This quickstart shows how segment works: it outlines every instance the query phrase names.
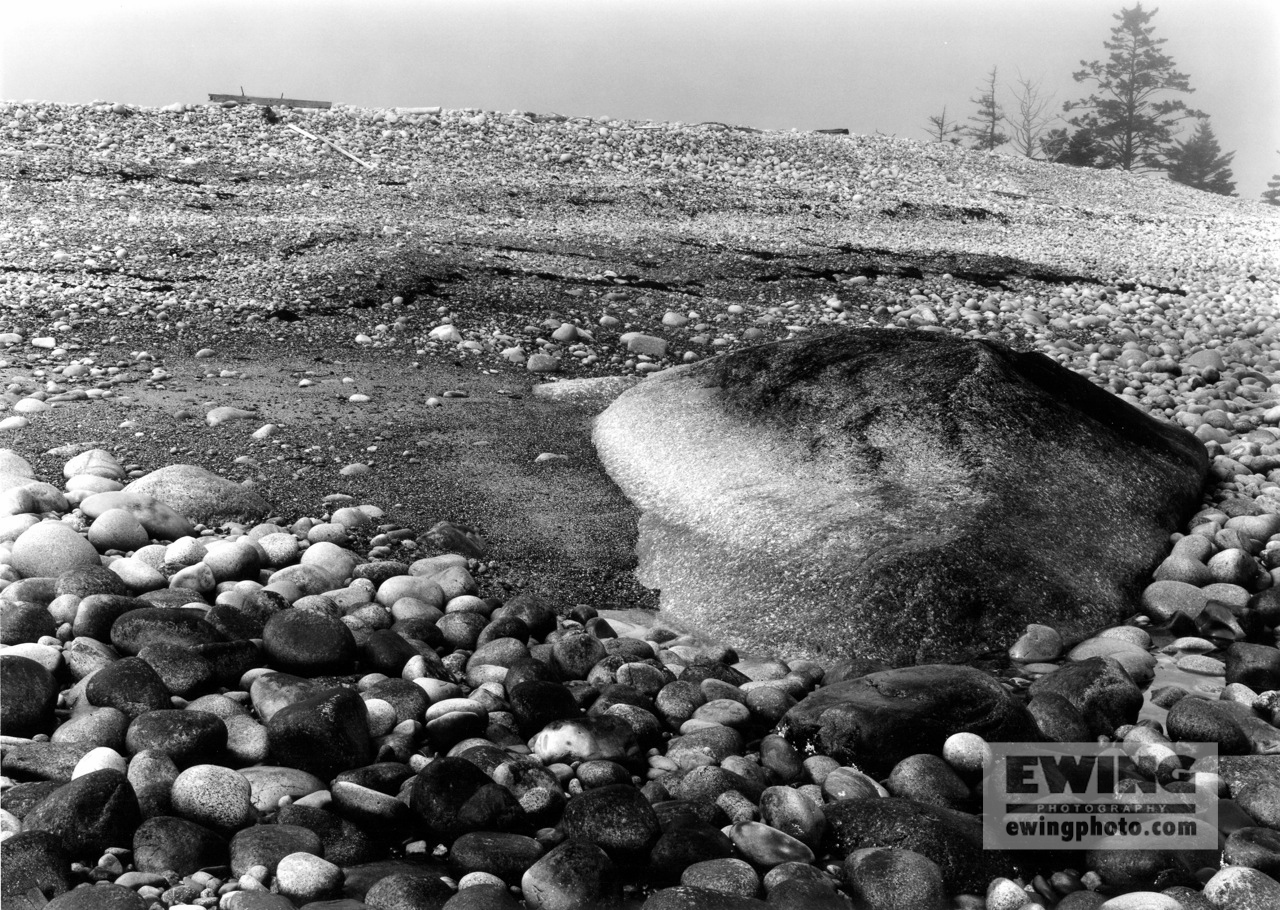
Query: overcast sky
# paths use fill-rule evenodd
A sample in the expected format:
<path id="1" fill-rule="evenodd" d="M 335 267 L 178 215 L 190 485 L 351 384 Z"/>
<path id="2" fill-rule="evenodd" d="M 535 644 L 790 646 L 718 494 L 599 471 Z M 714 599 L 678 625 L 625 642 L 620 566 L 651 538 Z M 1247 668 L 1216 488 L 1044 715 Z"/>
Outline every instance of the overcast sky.
<path id="1" fill-rule="evenodd" d="M 712 120 L 769 128 L 842 127 L 924 140 L 926 119 L 946 105 L 949 114 L 968 115 L 983 75 L 995 64 L 1003 81 L 1021 75 L 1041 80 L 1059 103 L 1088 93 L 1070 78 L 1080 61 L 1106 58 L 1103 43 L 1124 0 L 383 0 L 0 0 L 0 99 L 81 102 L 98 99 L 150 105 L 205 101 L 209 92 L 279 95 L 379 107 L 432 105 L 694 122 Z M 1186 100 L 1207 112 L 1224 149 L 1237 151 L 1234 167 L 1239 195 L 1256 199 L 1280 163 L 1280 0 L 1162 0 L 1153 25 L 1197 92 Z"/>

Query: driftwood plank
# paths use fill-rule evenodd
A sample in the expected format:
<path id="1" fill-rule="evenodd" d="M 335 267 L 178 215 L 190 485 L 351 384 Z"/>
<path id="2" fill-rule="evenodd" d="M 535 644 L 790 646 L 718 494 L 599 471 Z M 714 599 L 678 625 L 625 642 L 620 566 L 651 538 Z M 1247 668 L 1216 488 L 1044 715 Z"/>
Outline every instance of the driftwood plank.
<path id="1" fill-rule="evenodd" d="M 272 98 L 256 96 L 221 94 L 209 93 L 209 101 L 218 102 L 233 101 L 239 103 L 279 106 L 283 107 L 304 108 L 329 109 L 333 103 L 329 101 L 317 101 L 281 98 Z"/>

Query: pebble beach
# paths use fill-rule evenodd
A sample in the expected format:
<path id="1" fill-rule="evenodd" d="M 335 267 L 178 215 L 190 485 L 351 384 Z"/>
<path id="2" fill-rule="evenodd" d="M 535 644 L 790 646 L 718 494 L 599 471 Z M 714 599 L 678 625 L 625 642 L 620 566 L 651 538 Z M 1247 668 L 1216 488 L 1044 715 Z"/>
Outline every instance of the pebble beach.
<path id="1" fill-rule="evenodd" d="M 900 139 L 438 108 L 280 112 L 328 145 L 266 122 L 257 107 L 0 104 L 0 502 L 4 682 L 0 774 L 6 906 L 353 910 L 626 907 L 1091 908 L 1268 908 L 1280 894 L 1280 214 L 1261 204 L 1199 193 L 1149 176 L 1079 170 Z M 746 654 L 669 629 L 627 575 L 626 503 L 605 488 L 574 514 L 537 524 L 559 550 L 491 517 L 522 499 L 573 499 L 557 470 L 594 470 L 578 427 L 621 386 L 722 351 L 852 326 L 952 333 L 1038 351 L 1203 442 L 1212 462 L 1201 510 L 1175 535 L 1128 620 L 1074 642 L 1044 624 L 1008 630 L 1007 653 L 927 679 L 946 696 L 1029 706 L 1039 736 L 1062 741 L 1214 742 L 1221 757 L 1191 769 L 1220 792 L 1220 849 L 1188 856 L 1117 850 L 1044 857 L 970 853 L 985 741 L 973 731 L 946 731 L 933 751 L 852 763 L 806 748 L 782 720 L 806 696 L 887 666 L 820 665 L 783 654 Z M 433 482 L 445 461 L 483 465 L 519 461 L 516 481 Z M 565 408 L 562 429 L 544 432 L 551 409 L 518 423 L 504 408 Z M 619 553 L 563 568 L 565 550 Z M 884 719 L 886 741 L 918 718 Z M 495 483 L 482 504 L 468 486 Z"/>

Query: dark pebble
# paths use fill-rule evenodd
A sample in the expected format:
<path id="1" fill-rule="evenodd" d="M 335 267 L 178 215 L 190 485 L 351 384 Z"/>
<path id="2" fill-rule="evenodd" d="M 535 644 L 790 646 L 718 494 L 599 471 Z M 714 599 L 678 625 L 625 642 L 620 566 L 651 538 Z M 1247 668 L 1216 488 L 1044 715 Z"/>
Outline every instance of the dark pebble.
<path id="1" fill-rule="evenodd" d="M 0 645 L 11 645 L 36 642 L 41 637 L 54 635 L 58 627 L 45 605 L 27 602 L 14 602 L 0 601 Z"/>
<path id="2" fill-rule="evenodd" d="M 302 852 L 324 857 L 324 847 L 320 836 L 308 828 L 302 826 L 276 823 L 255 825 L 241 830 L 232 837 L 229 847 L 230 864 L 232 875 L 239 877 L 255 865 L 265 865 L 273 876 L 280 860 L 291 853 Z"/>
<path id="3" fill-rule="evenodd" d="M 614 865 L 605 851 L 595 844 L 579 840 L 569 839 L 558 845 L 537 861 L 522 877 L 521 887 L 527 904 L 536 910 L 565 910 L 569 908 L 607 906 L 617 901 L 620 891 L 620 883 Z"/>
<path id="4" fill-rule="evenodd" d="M 580 713 L 577 704 L 569 690 L 560 683 L 528 678 L 513 687 L 507 686 L 507 699 L 522 736 L 530 738 L 548 724 L 554 721 L 576 717 Z"/>
<path id="5" fill-rule="evenodd" d="M 477 647 L 500 638 L 511 638 L 527 644 L 530 637 L 528 626 L 524 621 L 516 617 L 504 616 L 490 622 L 482 628 L 476 640 Z"/>
<path id="6" fill-rule="evenodd" d="M 53 780 L 61 782 L 69 781 L 76 765 L 94 746 L 90 743 L 72 743 L 35 742 L 15 745 L 6 748 L 0 761 L 0 772 L 17 780 Z"/>
<path id="7" fill-rule="evenodd" d="M 435 623 L 444 643 L 452 649 L 475 650 L 480 634 L 489 623 L 489 619 L 481 614 L 468 611 L 447 614 Z"/>
<path id="8" fill-rule="evenodd" d="M 837 856 L 845 857 L 856 850 L 872 847 L 896 847 L 914 851 L 927 857 L 940 867 L 948 893 L 983 893 L 992 877 L 1013 875 L 1011 863 L 1003 853 L 983 850 L 981 822 L 974 816 L 898 798 L 845 799 L 824 806 L 827 825 L 822 846 Z"/>
<path id="9" fill-rule="evenodd" d="M 156 710 L 140 715 L 129 725 L 126 735 L 127 754 L 133 755 L 146 750 L 154 750 L 167 754 L 178 767 L 201 763 L 214 763 L 222 758 L 227 744 L 227 729 L 222 719 L 214 714 L 196 710 Z"/>
<path id="10" fill-rule="evenodd" d="M 0 655 L 0 691 L 4 692 L 0 704 L 0 733 L 7 736 L 30 737 L 36 734 L 49 732 L 54 728 L 56 706 L 59 689 L 56 679 L 44 666 L 28 658 L 12 654 Z"/>
<path id="11" fill-rule="evenodd" d="M 23 831 L 0 842 L 0 898 L 6 904 L 33 888 L 37 889 L 47 898 L 63 893 L 71 887 L 71 859 L 58 835 L 47 831 Z"/>
<path id="12" fill-rule="evenodd" d="M 706 658 L 696 658 L 681 671 L 678 679 L 699 684 L 706 679 L 717 679 L 739 687 L 750 680 L 745 674 L 722 662 Z"/>
<path id="13" fill-rule="evenodd" d="M 760 892 L 760 877 L 750 864 L 738 858 L 724 858 L 704 861 L 690 865 L 681 876 L 681 884 L 710 890 L 740 897 L 755 898 Z"/>
<path id="14" fill-rule="evenodd" d="M 1067 664 L 1033 682 L 1029 688 L 1029 693 L 1033 698 L 1042 694 L 1059 694 L 1072 704 L 1088 724 L 1091 736 L 1110 735 L 1120 726 L 1135 723 L 1143 702 L 1142 692 L 1117 661 L 1108 657 L 1095 657 Z"/>
<path id="15" fill-rule="evenodd" d="M 523 875 L 543 854 L 543 845 L 533 838 L 513 833 L 495 832 L 473 832 L 461 835 L 451 846 L 448 859 L 451 873 L 456 879 L 472 872 L 484 872 L 498 876 L 510 885 L 519 885 Z"/>
<path id="16" fill-rule="evenodd" d="M 1280 649 L 1266 645 L 1237 642 L 1229 646 L 1226 652 L 1226 676 L 1225 680 L 1226 684 L 1240 683 L 1258 692 L 1280 689 Z"/>
<path id="17" fill-rule="evenodd" d="M 396 709 L 397 722 L 411 719 L 420 720 L 430 703 L 423 689 L 410 681 L 402 679 L 388 679 L 371 686 L 362 692 L 364 699 L 378 699 L 386 701 Z"/>
<path id="18" fill-rule="evenodd" d="M 749 898 L 692 886 L 682 885 L 661 890 L 651 894 L 642 906 L 642 910 L 767 910 L 771 905 L 757 898 Z"/>
<path id="19" fill-rule="evenodd" d="M 783 882 L 768 892 L 768 906 L 777 910 L 852 910 L 853 906 L 848 898 L 839 892 L 830 884 L 818 881 L 792 879 Z"/>
<path id="20" fill-rule="evenodd" d="M 1223 863 L 1230 865 L 1249 866 L 1280 881 L 1280 831 L 1262 827 L 1248 827 L 1235 830 L 1228 836 L 1223 852 Z"/>
<path id="21" fill-rule="evenodd" d="M 362 669 L 366 672 L 378 672 L 393 677 L 399 676 L 406 663 L 420 653 L 405 638 L 389 629 L 374 630 L 359 646 L 359 651 Z"/>
<path id="22" fill-rule="evenodd" d="M 24 818 L 28 811 L 46 797 L 62 786 L 62 782 L 56 781 L 35 781 L 25 783 L 15 784 L 5 789 L 0 795 L 0 807 L 9 812 L 19 819 Z"/>
<path id="23" fill-rule="evenodd" d="M 846 858 L 843 868 L 844 881 L 854 899 L 856 905 L 864 910 L 940 910 L 947 905 L 947 892 L 939 866 L 929 858 L 913 850 L 894 848 L 858 850 Z"/>
<path id="24" fill-rule="evenodd" d="M 1169 710 L 1166 720 L 1168 734 L 1172 740 L 1217 744 L 1220 755 L 1245 755 L 1253 750 L 1248 736 L 1233 716 L 1216 703 L 1193 697 L 1182 699 Z"/>
<path id="25" fill-rule="evenodd" d="M 271 756 L 276 763 L 306 771 L 328 781 L 340 772 L 368 764 L 374 758 L 368 728 L 367 712 L 362 697 L 348 689 L 328 689 L 319 694 L 288 705 L 275 712 L 267 723 L 268 743 Z"/>
<path id="26" fill-rule="evenodd" d="M 635 787 L 629 783 L 587 790 L 569 800 L 559 824 L 569 838 L 590 842 L 604 849 L 617 864 L 632 865 L 645 861 L 661 833 L 659 820 L 653 809 Z"/>
<path id="27" fill-rule="evenodd" d="M 1033 738 L 1034 726 L 1024 706 L 1015 701 L 991 675 L 969 667 L 934 664 L 885 671 L 826 686 L 807 696 L 786 714 L 779 730 L 802 751 L 813 749 L 843 764 L 854 764 L 865 771 L 889 771 L 899 760 L 918 753 L 940 754 L 945 739 L 958 732 L 971 732 L 991 741 L 1025 741 Z"/>
<path id="28" fill-rule="evenodd" d="M 132 840 L 134 865 L 141 872 L 161 873 L 171 870 L 182 877 L 204 868 L 225 865 L 228 861 L 228 847 L 226 841 L 218 834 L 198 824 L 172 816 L 158 816 L 145 820 L 134 834 Z"/>
<path id="29" fill-rule="evenodd" d="M 624 767 L 616 762 L 608 760 L 582 761 L 576 768 L 576 777 L 582 783 L 583 787 L 589 789 L 613 785 L 631 785 L 631 773 Z"/>
<path id="30" fill-rule="evenodd" d="M 181 609 L 179 604 L 172 607 L 156 606 L 132 610 L 119 616 L 112 625 L 110 633 L 111 644 L 122 654 L 129 656 L 136 655 L 145 645 L 158 642 L 194 646 L 222 640 L 221 634 L 202 617 L 201 611 Z"/>
<path id="31" fill-rule="evenodd" d="M 396 873 L 379 880 L 365 894 L 364 903 L 368 910 L 440 910 L 455 892 L 438 877 L 403 873 Z"/>
<path id="32" fill-rule="evenodd" d="M 647 873 L 649 877 L 655 884 L 664 885 L 679 881 L 683 870 L 694 863 L 729 857 L 734 853 L 733 843 L 723 831 L 706 823 L 694 821 L 663 832 L 651 850 Z"/>
<path id="33" fill-rule="evenodd" d="M 345 867 L 371 861 L 378 853 L 378 844 L 371 835 L 358 826 L 326 810 L 308 806 L 289 805 L 280 809 L 277 815 L 277 823 L 283 825 L 295 825 L 309 829 L 319 836 L 323 844 L 323 857 L 329 861 Z"/>
<path id="34" fill-rule="evenodd" d="M 557 622 L 555 611 L 532 593 L 522 593 L 512 597 L 503 604 L 504 615 L 515 617 L 524 621 L 532 637 L 541 639 L 556 629 Z"/>
<path id="35" fill-rule="evenodd" d="M 137 799 L 125 775 L 113 770 L 100 770 L 79 777 L 62 786 L 29 810 L 23 821 L 24 830 L 45 830 L 57 836 L 73 859 L 93 862 L 109 847 L 118 847 L 130 843 L 132 835 L 142 820 Z"/>
<path id="36" fill-rule="evenodd" d="M 157 673 L 148 663 L 136 657 L 127 657 L 112 663 L 100 670 L 89 680 L 85 691 L 89 702 L 95 706 L 116 708 L 132 720 L 150 711 L 167 709 L 171 707 L 170 693 Z"/>
<path id="37" fill-rule="evenodd" d="M 265 654 L 255 642 L 245 641 L 216 642 L 197 646 L 193 649 L 200 658 L 207 662 L 212 671 L 216 684 L 230 688 L 237 687 L 240 679 L 251 669 L 265 666 Z"/>
<path id="38" fill-rule="evenodd" d="M 291 609 L 277 613 L 268 620 L 263 632 L 263 646 L 269 665 L 289 673 L 304 675 L 339 674 L 352 671 L 357 654 L 357 645 L 351 630 L 339 619 L 309 610 Z"/>
<path id="39" fill-rule="evenodd" d="M 479 885 L 466 888 L 458 892 L 445 903 L 444 910 L 521 910 L 523 905 L 503 886 L 495 885 Z"/>
<path id="40" fill-rule="evenodd" d="M 1260 825 L 1276 830 L 1280 830 L 1280 779 L 1253 781 L 1233 792 L 1233 798 L 1242 809 Z"/>
<path id="41" fill-rule="evenodd" d="M 1143 849 L 1095 849 L 1087 852 L 1084 862 L 1085 867 L 1097 874 L 1108 888 L 1122 891 L 1151 890 L 1161 877 L 1169 872 L 1180 868 L 1175 855 L 1172 851 Z"/>
<path id="42" fill-rule="evenodd" d="M 797 749 L 782 736 L 775 734 L 768 734 L 760 742 L 761 765 L 780 783 L 789 784 L 799 780 L 803 772 L 803 758 Z"/>
<path id="43" fill-rule="evenodd" d="M 377 587 L 390 578 L 409 574 L 409 567 L 406 563 L 388 560 L 365 563 L 355 566 L 352 572 L 352 579 L 368 579 Z"/>
<path id="44" fill-rule="evenodd" d="M 64 572 L 57 576 L 55 587 L 55 596 L 65 596 L 70 595 L 82 598 L 99 595 L 129 595 L 129 589 L 118 575 L 105 566 L 87 566 Z"/>
<path id="45" fill-rule="evenodd" d="M 135 890 L 105 881 L 94 884 L 81 884 L 76 888 L 56 898 L 45 906 L 45 910 L 147 910 L 148 904 Z"/>
<path id="46" fill-rule="evenodd" d="M 93 594 L 83 598 L 79 604 L 73 622 L 73 634 L 105 642 L 109 641 L 113 625 L 122 616 L 129 612 L 147 607 L 144 601 L 122 594 Z"/>
<path id="47" fill-rule="evenodd" d="M 138 658 L 149 664 L 160 677 L 169 692 L 186 699 L 192 699 L 212 689 L 215 681 L 214 668 L 194 648 L 168 643 L 153 643 L 145 646 L 138 652 Z"/>
<path id="48" fill-rule="evenodd" d="M 553 663 L 565 679 L 585 679 L 597 663 L 609 656 L 600 640 L 584 632 L 569 632 L 554 642 L 552 649 Z"/>
<path id="49" fill-rule="evenodd" d="M 918 802 L 950 809 L 967 810 L 971 799 L 970 789 L 949 764 L 940 757 L 929 753 L 922 753 L 903 759 L 893 768 L 885 786 L 893 795 L 914 800 Z"/>
<path id="50" fill-rule="evenodd" d="M 1078 708 L 1063 695 L 1057 692 L 1042 692 L 1032 697 L 1028 703 L 1028 710 L 1032 717 L 1038 731 L 1045 741 L 1069 743 L 1088 742 L 1094 740 L 1094 734 Z"/>
<path id="51" fill-rule="evenodd" d="M 146 592 L 139 595 L 138 599 L 159 608 L 181 608 L 189 604 L 200 604 L 206 602 L 203 594 L 193 589 L 174 587 Z"/>
<path id="52" fill-rule="evenodd" d="M 666 756 L 686 769 L 700 765 L 718 764 L 730 755 L 742 754 L 744 743 L 742 735 L 737 731 L 724 725 L 696 730 L 691 733 L 676 737 L 668 741 Z"/>
<path id="53" fill-rule="evenodd" d="M 1108 900 L 1107 895 L 1092 891 L 1081 890 L 1070 893 L 1057 903 L 1055 910 L 1097 910 Z"/>
<path id="54" fill-rule="evenodd" d="M 462 758 L 439 757 L 435 759 L 418 774 L 412 785 L 410 804 L 422 827 L 433 836 L 448 844 L 464 833 L 475 831 L 518 831 L 525 827 L 524 814 L 515 798 L 509 791 L 495 783 L 475 765 Z"/>

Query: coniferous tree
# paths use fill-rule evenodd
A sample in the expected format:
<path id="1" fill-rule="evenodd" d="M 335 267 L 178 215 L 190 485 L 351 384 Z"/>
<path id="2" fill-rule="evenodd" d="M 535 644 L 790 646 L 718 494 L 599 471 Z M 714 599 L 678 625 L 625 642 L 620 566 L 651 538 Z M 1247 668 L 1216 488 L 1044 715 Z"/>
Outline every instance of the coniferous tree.
<path id="1" fill-rule="evenodd" d="M 953 120 L 948 121 L 946 107 L 944 106 L 940 115 L 932 116 L 928 118 L 930 124 L 927 131 L 932 140 L 940 142 L 945 141 L 955 144 L 959 144 L 962 131 L 962 127 Z"/>
<path id="2" fill-rule="evenodd" d="M 1267 188 L 1261 195 L 1262 200 L 1268 204 L 1276 206 L 1280 206 L 1280 174 L 1275 174 L 1267 184 Z"/>
<path id="3" fill-rule="evenodd" d="M 1064 112 L 1079 111 L 1069 122 L 1078 129 L 1088 129 L 1103 153 L 1095 166 L 1116 167 L 1127 170 L 1160 169 L 1178 123 L 1187 117 L 1204 118 L 1204 113 L 1191 109 L 1181 99 L 1164 97 L 1170 93 L 1192 93 L 1188 76 L 1175 70 L 1175 61 L 1161 49 L 1166 40 L 1153 38 L 1154 27 L 1149 24 L 1159 9 L 1144 10 L 1140 2 L 1131 9 L 1124 8 L 1112 18 L 1118 21 L 1104 47 L 1111 53 L 1106 61 L 1081 61 L 1084 68 L 1073 75 L 1076 82 L 1093 82 L 1096 91 L 1087 98 L 1064 104 Z"/>
<path id="4" fill-rule="evenodd" d="M 1223 195 L 1235 195 L 1235 184 L 1230 166 L 1234 153 L 1223 154 L 1208 120 L 1201 120 L 1191 138 L 1176 143 L 1167 153 L 1169 179 L 1194 188 Z"/>
<path id="5" fill-rule="evenodd" d="M 1009 142 L 1009 136 L 1000 130 L 1000 126 L 1006 119 L 1004 112 L 996 97 L 997 70 L 994 66 L 989 74 L 985 83 L 979 87 L 980 95 L 969 100 L 977 106 L 977 112 L 968 119 L 972 125 L 963 128 L 963 132 L 970 140 L 971 148 L 990 151 Z"/>
<path id="6" fill-rule="evenodd" d="M 1046 159 L 1053 162 L 1079 167 L 1102 167 L 1101 162 L 1106 150 L 1097 143 L 1091 130 L 1087 128 L 1076 129 L 1073 133 L 1065 128 L 1057 128 L 1048 132 L 1041 140 L 1040 145 Z"/>
<path id="7" fill-rule="evenodd" d="M 1053 102 L 1053 96 L 1044 94 L 1040 81 L 1025 78 L 1020 75 L 1013 89 L 1014 98 L 1017 104 L 1017 113 L 1008 119 L 1013 134 L 1012 143 L 1020 154 L 1033 159 L 1043 153 L 1042 140 L 1046 134 L 1047 127 L 1054 117 L 1048 113 Z"/>

